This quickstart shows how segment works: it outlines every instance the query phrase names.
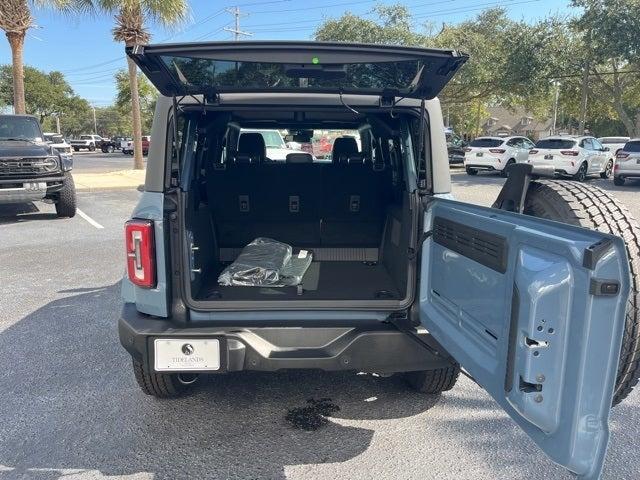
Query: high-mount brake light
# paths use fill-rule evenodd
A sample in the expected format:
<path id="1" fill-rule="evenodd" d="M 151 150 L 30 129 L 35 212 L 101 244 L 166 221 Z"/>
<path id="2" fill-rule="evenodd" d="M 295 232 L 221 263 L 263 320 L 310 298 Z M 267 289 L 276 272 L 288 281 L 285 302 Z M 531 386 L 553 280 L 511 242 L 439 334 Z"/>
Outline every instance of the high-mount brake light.
<path id="1" fill-rule="evenodd" d="M 156 281 L 154 240 L 153 227 L 153 221 L 134 219 L 125 223 L 125 240 L 127 260 L 127 269 L 129 280 L 136 285 L 145 288 L 154 288 Z"/>

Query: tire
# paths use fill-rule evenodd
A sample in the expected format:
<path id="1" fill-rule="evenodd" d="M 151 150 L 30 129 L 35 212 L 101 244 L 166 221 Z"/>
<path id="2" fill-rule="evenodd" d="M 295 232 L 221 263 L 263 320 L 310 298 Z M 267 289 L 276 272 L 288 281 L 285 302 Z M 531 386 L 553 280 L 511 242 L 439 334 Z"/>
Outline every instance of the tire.
<path id="1" fill-rule="evenodd" d="M 625 399 L 636 385 L 640 376 L 640 227 L 625 206 L 608 193 L 596 187 L 568 181 L 550 180 L 531 182 L 526 199 L 524 213 L 532 216 L 554 220 L 573 225 L 580 226 L 623 237 L 625 242 L 631 273 L 631 292 L 627 303 L 625 328 L 613 401 L 613 407 Z"/>
<path id="2" fill-rule="evenodd" d="M 76 152 L 80 151 L 79 150 L 79 148 L 77 147 L 73 147 L 73 150 Z"/>
<path id="3" fill-rule="evenodd" d="M 503 178 L 507 178 L 508 176 L 508 170 L 511 165 L 515 164 L 515 160 L 513 159 L 509 159 L 505 166 L 501 171 L 500 174 Z"/>
<path id="4" fill-rule="evenodd" d="M 110 146 L 107 147 L 107 153 L 113 153 L 115 149 L 114 148 L 114 147 L 110 145 Z"/>
<path id="5" fill-rule="evenodd" d="M 579 168 L 578 172 L 574 175 L 573 174 L 573 179 L 580 182 L 585 182 L 587 178 L 587 170 L 588 166 L 586 162 L 583 162 Z"/>
<path id="6" fill-rule="evenodd" d="M 171 374 L 159 373 L 150 371 L 137 361 L 133 359 L 133 370 L 135 378 L 142 392 L 147 395 L 154 396 L 158 398 L 173 398 L 181 396 L 187 390 L 188 386 L 179 381 L 178 374 Z"/>
<path id="7" fill-rule="evenodd" d="M 76 213 L 76 194 L 74 181 L 72 176 L 67 172 L 64 176 L 63 185 L 62 189 L 59 191 L 57 200 L 55 206 L 57 216 L 61 218 L 65 217 L 68 218 L 74 217 Z"/>
<path id="8" fill-rule="evenodd" d="M 472 168 L 466 167 L 465 166 L 466 173 L 469 175 L 474 176 L 478 174 L 478 170 Z"/>
<path id="9" fill-rule="evenodd" d="M 91 153 L 92 152 L 96 150 L 96 146 L 94 145 L 90 145 L 88 149 Z"/>
<path id="10" fill-rule="evenodd" d="M 607 164 L 604 171 L 600 173 L 600 177 L 603 179 L 607 179 L 611 177 L 613 170 L 613 160 L 610 159 L 607 163 Z"/>
<path id="11" fill-rule="evenodd" d="M 406 372 L 402 374 L 405 381 L 415 390 L 422 393 L 433 394 L 438 394 L 445 391 L 451 390 L 454 386 L 458 378 L 460 371 L 459 364 L 453 366 L 430 370 L 410 372 Z"/>
<path id="12" fill-rule="evenodd" d="M 614 176 L 614 185 L 619 186 L 623 186 L 625 183 L 625 179 L 622 177 L 618 176 Z"/>

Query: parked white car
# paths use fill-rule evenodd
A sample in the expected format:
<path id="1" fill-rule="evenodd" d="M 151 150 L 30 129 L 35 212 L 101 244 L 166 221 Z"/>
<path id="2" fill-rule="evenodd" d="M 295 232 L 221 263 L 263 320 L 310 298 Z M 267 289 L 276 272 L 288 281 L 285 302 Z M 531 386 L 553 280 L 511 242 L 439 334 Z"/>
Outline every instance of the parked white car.
<path id="1" fill-rule="evenodd" d="M 622 137 L 619 136 L 615 137 L 601 137 L 597 139 L 603 146 L 608 147 L 614 156 L 624 147 L 626 143 L 630 141 L 630 137 Z"/>
<path id="2" fill-rule="evenodd" d="M 575 180 L 584 181 L 590 176 L 598 175 L 602 178 L 609 178 L 613 172 L 614 160 L 614 155 L 608 147 L 604 147 L 596 138 L 585 136 L 553 136 L 540 139 L 529 153 L 528 162 L 537 165 L 551 165 L 559 176 L 572 176 Z"/>
<path id="3" fill-rule="evenodd" d="M 73 150 L 70 144 L 66 142 L 66 141 L 62 135 L 57 133 L 43 133 L 44 139 L 49 145 L 57 150 L 61 153 L 69 155 L 73 155 Z"/>
<path id="4" fill-rule="evenodd" d="M 625 144 L 621 150 L 617 152 L 614 170 L 614 184 L 618 186 L 623 186 L 626 178 L 635 178 L 640 179 L 640 138 L 636 138 L 631 140 Z"/>
<path id="5" fill-rule="evenodd" d="M 81 135 L 79 139 L 72 139 L 70 143 L 74 151 L 78 151 L 84 149 L 91 151 L 95 151 L 97 147 L 99 148 L 103 140 L 101 136 L 94 134 L 88 134 L 86 135 Z"/>
<path id="6" fill-rule="evenodd" d="M 279 161 L 284 162 L 288 154 L 294 153 L 298 153 L 302 154 L 307 153 L 302 150 L 294 149 L 290 148 L 286 143 L 282 135 L 279 130 L 247 129 L 242 129 L 240 134 L 247 133 L 260 133 L 264 140 L 266 147 L 266 157 L 272 161 Z"/>
<path id="7" fill-rule="evenodd" d="M 500 172 L 502 176 L 507 176 L 507 167 L 512 164 L 526 162 L 529 151 L 534 145 L 532 141 L 525 137 L 520 136 L 498 137 L 485 136 L 474 139 L 465 149 L 465 154 L 464 163 L 467 174 L 472 175 L 476 175 L 480 171 L 493 171 Z"/>

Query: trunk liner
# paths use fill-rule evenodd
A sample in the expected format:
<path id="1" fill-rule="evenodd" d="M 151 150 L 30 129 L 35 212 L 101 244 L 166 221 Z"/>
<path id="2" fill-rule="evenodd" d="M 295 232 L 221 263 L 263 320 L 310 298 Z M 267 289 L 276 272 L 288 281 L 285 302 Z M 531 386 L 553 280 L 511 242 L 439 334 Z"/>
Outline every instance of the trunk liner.
<path id="1" fill-rule="evenodd" d="M 302 300 L 383 300 L 402 299 L 401 295 L 384 265 L 379 263 L 328 261 L 330 262 L 313 262 L 303 278 L 303 295 L 298 295 L 296 287 L 254 287 L 218 286 L 217 277 L 226 265 L 221 265 L 203 280 L 203 286 L 196 300 L 285 300 L 289 299 Z"/>

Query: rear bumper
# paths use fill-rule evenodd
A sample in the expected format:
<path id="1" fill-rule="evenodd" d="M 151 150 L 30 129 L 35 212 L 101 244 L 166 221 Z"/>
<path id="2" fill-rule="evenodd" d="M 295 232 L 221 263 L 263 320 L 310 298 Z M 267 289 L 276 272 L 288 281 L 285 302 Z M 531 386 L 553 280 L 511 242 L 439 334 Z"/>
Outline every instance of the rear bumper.
<path id="1" fill-rule="evenodd" d="M 204 327 L 175 324 L 169 321 L 151 317 L 138 313 L 133 304 L 125 304 L 118 325 L 120 342 L 133 358 L 152 369 L 154 364 L 153 340 L 157 338 L 216 338 L 220 340 L 222 371 L 240 371 L 244 370 L 275 371 L 286 369 L 319 369 L 328 371 L 351 370 L 380 373 L 427 370 L 449 365 L 449 360 L 443 356 L 438 356 L 423 346 L 416 336 L 402 332 L 392 325 L 380 324 L 375 326 L 342 328 L 308 328 L 290 327 L 260 328 Z M 418 335 L 429 336 L 425 332 Z"/>
<path id="2" fill-rule="evenodd" d="M 472 168 L 477 170 L 500 171 L 505 167 L 506 163 L 502 163 L 498 158 L 487 156 L 482 157 L 472 156 L 469 157 L 465 157 L 464 163 L 466 168 Z"/>
<path id="3" fill-rule="evenodd" d="M 628 178 L 640 178 L 640 168 L 619 168 L 614 171 L 614 175 L 617 177 Z"/>

